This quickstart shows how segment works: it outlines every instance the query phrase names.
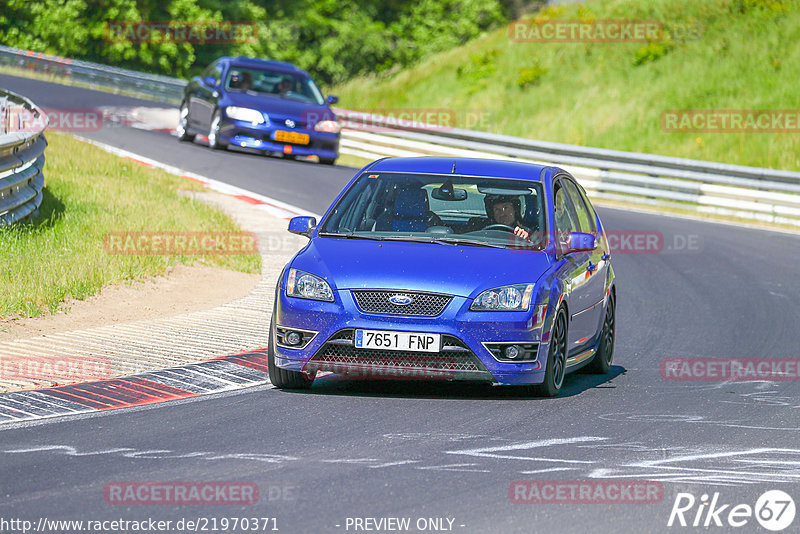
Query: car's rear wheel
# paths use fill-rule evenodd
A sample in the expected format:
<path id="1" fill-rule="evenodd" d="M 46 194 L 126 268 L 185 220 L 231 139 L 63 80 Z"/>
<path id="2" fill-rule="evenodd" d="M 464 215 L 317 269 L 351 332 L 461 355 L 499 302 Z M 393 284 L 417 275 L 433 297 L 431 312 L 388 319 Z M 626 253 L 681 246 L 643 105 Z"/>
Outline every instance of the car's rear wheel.
<path id="1" fill-rule="evenodd" d="M 181 105 L 179 117 L 179 122 L 176 130 L 178 137 L 179 141 L 185 141 L 189 142 L 194 141 L 196 135 L 188 133 L 188 129 L 189 111 L 187 104 L 185 102 Z"/>
<path id="2" fill-rule="evenodd" d="M 587 368 L 588 372 L 599 374 L 607 374 L 610 370 L 613 359 L 614 346 L 615 342 L 615 296 L 613 292 L 609 295 L 609 301 L 606 310 L 601 337 L 597 353 Z"/>
<path id="3" fill-rule="evenodd" d="M 225 145 L 221 142 L 219 137 L 220 133 L 221 117 L 220 112 L 216 111 L 213 116 L 208 135 L 208 142 L 211 149 L 220 150 L 225 148 Z"/>
<path id="4" fill-rule="evenodd" d="M 545 373 L 544 382 L 536 386 L 535 390 L 538 395 L 548 397 L 553 397 L 559 394 L 563 385 L 566 369 L 567 341 L 567 314 L 563 307 L 559 309 L 554 318 L 554 324 L 552 329 Z"/>
<path id="5" fill-rule="evenodd" d="M 315 374 L 310 376 L 306 373 L 282 369 L 275 364 L 275 356 L 274 349 L 275 331 L 274 320 L 271 320 L 270 329 L 270 340 L 268 346 L 268 370 L 270 382 L 277 388 L 288 389 L 306 389 L 310 388 L 314 380 Z"/>
<path id="6" fill-rule="evenodd" d="M 319 162 L 322 164 L 327 165 L 334 165 L 336 160 L 336 158 L 319 158 Z"/>

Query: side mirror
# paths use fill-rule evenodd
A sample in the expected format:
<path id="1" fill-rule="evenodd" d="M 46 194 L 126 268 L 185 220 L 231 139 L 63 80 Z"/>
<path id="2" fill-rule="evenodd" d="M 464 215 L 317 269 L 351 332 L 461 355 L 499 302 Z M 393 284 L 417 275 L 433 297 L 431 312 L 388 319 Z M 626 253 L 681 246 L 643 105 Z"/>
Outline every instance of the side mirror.
<path id="1" fill-rule="evenodd" d="M 291 233 L 305 236 L 310 238 L 314 229 L 316 226 L 316 220 L 314 217 L 306 216 L 299 216 L 293 218 L 289 221 L 288 230 Z"/>
<path id="2" fill-rule="evenodd" d="M 565 248 L 565 255 L 573 252 L 588 251 L 596 249 L 596 240 L 594 234 L 579 232 L 572 232 L 569 236 L 569 240 Z"/>
<path id="3" fill-rule="evenodd" d="M 329 95 L 326 100 L 326 102 L 328 105 L 332 105 L 338 103 L 339 100 L 338 97 L 339 96 Z"/>
<path id="4" fill-rule="evenodd" d="M 214 77 L 208 76 L 203 79 L 203 82 L 207 85 L 211 87 L 216 87 L 216 80 Z"/>

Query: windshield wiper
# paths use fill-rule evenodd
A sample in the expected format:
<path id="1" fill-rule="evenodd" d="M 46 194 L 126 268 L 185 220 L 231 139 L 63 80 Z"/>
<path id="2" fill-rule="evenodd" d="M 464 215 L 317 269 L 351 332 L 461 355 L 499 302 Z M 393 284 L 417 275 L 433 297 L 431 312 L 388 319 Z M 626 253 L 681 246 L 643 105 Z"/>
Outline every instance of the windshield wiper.
<path id="1" fill-rule="evenodd" d="M 459 245 L 475 246 L 495 248 L 506 248 L 505 246 L 481 241 L 470 240 L 457 238 L 437 238 L 436 241 L 450 244 Z"/>
<path id="2" fill-rule="evenodd" d="M 344 234 L 346 233 L 319 232 L 317 236 L 324 237 L 329 237 L 351 239 L 376 239 L 380 240 L 380 237 L 373 237 L 361 235 L 350 233 Z"/>
<path id="3" fill-rule="evenodd" d="M 395 241 L 405 242 L 426 243 L 436 243 L 443 244 L 438 239 L 434 238 L 428 238 L 409 236 L 384 236 L 376 238 L 380 240 Z"/>
<path id="4" fill-rule="evenodd" d="M 352 239 L 357 239 L 383 241 L 397 241 L 406 242 L 429 243 L 434 243 L 443 244 L 440 239 L 409 236 L 388 236 L 368 235 L 349 233 L 345 234 L 341 233 L 335 233 L 323 232 L 318 234 L 321 237 L 330 237 Z"/>

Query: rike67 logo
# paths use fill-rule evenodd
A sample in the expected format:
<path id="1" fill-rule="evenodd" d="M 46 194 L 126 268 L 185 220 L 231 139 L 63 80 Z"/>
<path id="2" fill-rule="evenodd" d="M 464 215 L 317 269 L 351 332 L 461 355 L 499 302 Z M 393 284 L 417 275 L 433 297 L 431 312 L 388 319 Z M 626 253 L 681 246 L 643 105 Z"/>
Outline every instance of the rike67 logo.
<path id="1" fill-rule="evenodd" d="M 701 495 L 699 501 L 692 493 L 677 493 L 667 524 L 668 527 L 676 526 L 687 527 L 717 527 L 736 528 L 751 524 L 753 517 L 764 528 L 771 531 L 782 531 L 793 524 L 796 511 L 795 503 L 790 495 L 780 490 L 769 490 L 762 494 L 756 501 L 754 506 L 745 503 L 735 504 L 725 502 L 717 491 L 709 498 L 708 494 Z"/>

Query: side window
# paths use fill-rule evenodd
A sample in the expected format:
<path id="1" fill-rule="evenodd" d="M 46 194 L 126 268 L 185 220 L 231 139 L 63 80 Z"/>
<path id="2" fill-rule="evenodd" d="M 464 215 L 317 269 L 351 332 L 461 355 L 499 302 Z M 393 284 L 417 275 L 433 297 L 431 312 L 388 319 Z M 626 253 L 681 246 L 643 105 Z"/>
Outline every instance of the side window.
<path id="1" fill-rule="evenodd" d="M 580 193 L 589 214 L 589 217 L 592 229 L 592 233 L 597 231 L 597 217 L 596 213 L 583 188 L 584 187 L 579 186 L 578 189 Z"/>
<path id="2" fill-rule="evenodd" d="M 554 197 L 555 227 L 560 242 L 564 242 L 568 237 L 569 233 L 578 231 L 577 218 L 573 209 L 567 198 L 567 194 L 563 185 L 563 181 L 559 181 L 556 185 Z"/>
<path id="3" fill-rule="evenodd" d="M 562 183 L 575 209 L 579 230 L 580 232 L 593 233 L 597 230 L 596 229 L 594 222 L 591 218 L 587 208 L 579 192 L 577 187 L 571 180 L 565 179 Z"/>

